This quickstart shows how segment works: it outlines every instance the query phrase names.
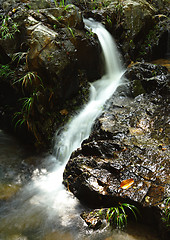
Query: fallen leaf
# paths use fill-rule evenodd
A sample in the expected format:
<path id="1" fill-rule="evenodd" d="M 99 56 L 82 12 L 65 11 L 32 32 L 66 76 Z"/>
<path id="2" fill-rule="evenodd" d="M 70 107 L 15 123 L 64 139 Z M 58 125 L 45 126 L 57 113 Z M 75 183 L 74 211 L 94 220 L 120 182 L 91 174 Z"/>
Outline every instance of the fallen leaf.
<path id="1" fill-rule="evenodd" d="M 121 188 L 124 189 L 128 189 L 132 184 L 133 186 L 134 181 L 133 178 L 128 179 L 124 180 L 123 180 L 120 185 Z"/>
<path id="2" fill-rule="evenodd" d="M 147 196 L 146 195 L 145 200 L 148 204 L 150 200 L 150 198 L 151 197 Z"/>
<path id="3" fill-rule="evenodd" d="M 69 112 L 65 109 L 64 109 L 60 111 L 60 114 L 63 115 L 67 115 L 68 113 Z"/>

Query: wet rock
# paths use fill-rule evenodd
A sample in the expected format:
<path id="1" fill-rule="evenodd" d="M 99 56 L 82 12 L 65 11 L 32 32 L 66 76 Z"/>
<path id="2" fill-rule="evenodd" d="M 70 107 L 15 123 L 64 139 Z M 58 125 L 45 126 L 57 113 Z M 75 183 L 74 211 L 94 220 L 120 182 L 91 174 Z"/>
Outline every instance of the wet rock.
<path id="1" fill-rule="evenodd" d="M 170 91 L 170 75 L 166 67 L 161 66 L 148 63 L 136 63 L 126 71 L 125 76 L 126 77 L 131 80 L 131 84 L 133 96 L 135 97 L 140 94 L 145 93 L 150 93 L 154 91 L 155 91 L 159 94 L 164 95 L 169 95 Z"/>
<path id="2" fill-rule="evenodd" d="M 95 208 L 113 206 L 120 202 L 129 202 L 145 209 L 141 213 L 144 218 L 149 224 L 155 222 L 156 225 L 160 221 L 162 206 L 165 198 L 169 196 L 169 185 L 170 181 L 169 176 L 169 132 L 168 128 L 169 120 L 169 99 L 167 94 L 169 86 L 167 80 L 160 86 L 165 86 L 165 94 L 161 92 L 161 87 L 155 84 L 155 91 L 149 89 L 144 85 L 145 90 L 150 94 L 140 94 L 135 98 L 119 97 L 113 96 L 109 102 L 109 107 L 107 106 L 100 117 L 96 120 L 90 137 L 82 143 L 81 148 L 77 149 L 72 155 L 65 168 L 63 181 L 66 187 L 77 197 L 83 202 Z M 137 64 L 141 67 L 143 66 L 145 70 L 141 70 L 134 76 L 144 79 L 145 77 L 152 78 L 152 68 L 156 71 L 155 82 L 156 76 L 159 84 L 159 75 L 166 76 L 167 70 L 164 68 L 146 64 Z M 132 184 L 124 188 L 122 184 L 124 180 L 131 180 Z M 127 75 L 128 79 L 133 79 L 133 75 Z M 128 71 L 133 71 L 133 65 Z"/>
<path id="3" fill-rule="evenodd" d="M 0 186 L 0 193 L 1 191 L 0 201 L 4 200 L 8 200 L 12 197 L 19 191 L 21 186 L 20 186 L 16 184 L 14 185 L 15 184 L 10 185 L 12 184 L 5 184 L 1 183 Z"/>
<path id="4" fill-rule="evenodd" d="M 164 13 L 165 13 L 165 14 L 169 12 L 169 8 L 170 8 L 169 4 L 169 0 L 156 0 L 158 1 L 147 0 L 147 2 L 151 3 L 159 12 Z"/>
<path id="5" fill-rule="evenodd" d="M 82 219 L 85 221 L 89 228 L 91 228 L 95 230 L 102 227 L 100 226 L 103 225 L 107 225 L 103 222 L 105 221 L 105 217 L 107 210 L 108 209 L 97 209 L 95 210 L 94 210 L 90 212 L 83 212 L 81 215 Z"/>
<path id="6" fill-rule="evenodd" d="M 106 27 L 112 34 L 116 40 L 121 52 L 123 53 L 124 61 L 128 64 L 132 61 L 140 61 L 143 59 L 146 61 L 150 61 L 155 59 L 162 58 L 166 55 L 167 49 L 169 28 L 168 11 L 165 14 L 161 12 L 161 7 L 155 7 L 152 3 L 154 1 L 128 0 L 123 1 L 108 1 L 103 4 L 95 3 L 90 12 L 90 5 L 88 3 L 88 8 L 84 6 L 82 8 L 86 17 L 91 17 L 104 24 Z M 82 5 L 83 3 L 79 4 Z"/>
<path id="7" fill-rule="evenodd" d="M 2 63 L 4 64 L 9 61 L 13 60 L 11 64 L 15 71 L 14 79 L 10 79 L 9 85 L 16 90 L 20 98 L 34 98 L 30 113 L 27 117 L 27 124 L 23 124 L 31 130 L 32 139 L 35 139 L 36 146 L 42 144 L 43 148 L 51 143 L 51 139 L 56 129 L 67 120 L 72 111 L 87 100 L 88 96 L 88 84 L 87 77 L 89 81 L 96 80 L 100 74 L 98 66 L 100 49 L 98 41 L 96 37 L 86 34 L 83 21 L 82 14 L 78 7 L 71 5 L 56 7 L 52 6 L 44 9 L 47 1 L 33 1 L 32 4 L 37 6 L 29 6 L 29 1 L 25 3 L 19 2 L 13 3 L 11 7 L 12 14 L 7 18 L 4 11 L 1 23 L 5 20 L 5 23 L 11 31 L 15 23 L 17 27 L 10 38 L 1 36 L 0 43 L 2 56 L 4 56 Z M 21 101 L 17 103 L 14 111 L 19 112 L 22 108 L 23 104 Z M 22 85 L 22 80 L 28 77 L 31 72 L 32 79 L 24 85 Z M 62 109 L 67 109 L 67 114 L 63 115 L 60 113 Z M 21 118 L 25 113 L 21 111 Z M 39 8 L 38 11 L 34 9 Z"/>
<path id="8" fill-rule="evenodd" d="M 21 2 L 28 6 L 28 8 L 36 9 L 47 8 L 51 6 L 51 1 L 49 0 L 31 0 L 33 1 L 25 0 L 20 0 L 22 1 L 16 0 L 1 0 L 0 3 L 0 4 L 3 9 L 3 10 L 7 11 L 12 10 L 12 9 L 17 7 Z"/>

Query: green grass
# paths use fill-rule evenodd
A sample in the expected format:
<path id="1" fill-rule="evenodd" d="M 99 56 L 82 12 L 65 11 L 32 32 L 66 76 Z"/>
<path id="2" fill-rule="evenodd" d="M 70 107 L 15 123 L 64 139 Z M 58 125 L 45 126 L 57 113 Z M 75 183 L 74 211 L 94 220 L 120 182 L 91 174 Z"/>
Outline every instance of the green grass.
<path id="1" fill-rule="evenodd" d="M 0 35 L 1 39 L 14 39 L 14 37 L 15 33 L 20 32 L 19 27 L 20 26 L 16 23 L 8 16 L 2 17 L 1 15 L 1 22 L 0 31 Z"/>
<path id="2" fill-rule="evenodd" d="M 170 197 L 169 197 L 165 199 L 165 209 L 163 211 L 163 215 L 162 220 L 166 225 L 166 227 L 170 227 L 170 210 L 169 206 L 168 206 L 170 201 Z"/>
<path id="3" fill-rule="evenodd" d="M 0 63 L 0 77 L 4 79 L 6 79 L 10 78 L 14 75 L 14 71 L 12 70 L 11 69 L 9 65 L 8 64 L 6 65 L 1 65 Z"/>
<path id="4" fill-rule="evenodd" d="M 44 88 L 42 81 L 42 79 L 38 76 L 36 72 L 29 72 L 27 73 L 22 77 L 19 79 L 13 81 L 13 84 L 20 83 L 21 83 L 22 87 L 22 90 L 24 94 L 24 89 L 25 89 L 30 86 L 33 86 L 35 91 L 38 88 L 36 87 L 41 88 L 39 87 Z"/>
<path id="5" fill-rule="evenodd" d="M 137 215 L 140 214 L 138 208 L 133 205 L 126 203 L 120 203 L 119 206 L 109 208 L 106 214 L 106 219 L 109 224 L 113 227 L 120 229 L 122 229 L 127 226 L 127 218 L 128 220 L 127 210 L 130 211 L 137 221 Z"/>

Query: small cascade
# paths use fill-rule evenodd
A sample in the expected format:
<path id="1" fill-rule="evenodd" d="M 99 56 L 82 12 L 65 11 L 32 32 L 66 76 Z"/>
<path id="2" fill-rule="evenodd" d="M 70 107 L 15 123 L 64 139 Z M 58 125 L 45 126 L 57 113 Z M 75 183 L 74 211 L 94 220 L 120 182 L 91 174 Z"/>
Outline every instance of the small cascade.
<path id="1" fill-rule="evenodd" d="M 82 141 L 87 138 L 90 134 L 92 125 L 93 125 L 95 119 L 100 115 L 102 111 L 102 107 L 106 101 L 110 98 L 117 88 L 121 83 L 121 77 L 123 73 L 123 69 L 122 69 L 120 61 L 118 57 L 119 55 L 116 46 L 112 37 L 108 31 L 103 27 L 103 25 L 93 20 L 84 19 L 84 22 L 87 29 L 92 31 L 97 34 L 100 43 L 102 48 L 106 68 L 106 72 L 104 76 L 100 79 L 96 81 L 91 84 L 90 93 L 90 97 L 89 101 L 85 107 L 79 112 L 65 128 L 66 130 L 64 131 L 58 136 L 56 138 L 55 152 L 57 153 L 57 159 L 65 164 L 68 160 L 72 152 L 81 146 Z"/>
<path id="2" fill-rule="evenodd" d="M 44 173 L 39 176 L 35 176 L 29 184 L 25 186 L 14 201 L 0 210 L 0 232 L 4 233 L 0 234 L 0 239 L 10 239 L 9 235 L 11 234 L 29 232 L 36 232 L 35 229 L 38 229 L 34 236 L 34 239 L 44 239 L 42 236 L 51 231 L 61 231 L 66 227 L 72 229 L 74 225 L 74 230 L 75 228 L 77 219 L 82 208 L 77 199 L 72 196 L 68 191 L 66 191 L 62 183 L 63 173 L 66 164 L 69 159 L 72 152 L 81 146 L 83 140 L 89 137 L 94 120 L 102 113 L 102 108 L 105 103 L 112 95 L 121 83 L 121 77 L 124 71 L 123 70 L 118 55 L 119 57 L 114 41 L 111 36 L 101 24 L 92 20 L 85 19 L 84 22 L 87 29 L 90 29 L 97 34 L 103 53 L 106 68 L 105 75 L 100 79 L 92 83 L 90 89 L 90 97 L 89 101 L 72 120 L 68 123 L 60 134 L 56 134 L 56 142 L 53 155 L 47 157 L 46 161 L 49 163 L 52 162 L 56 162 L 55 168 L 51 173 L 47 173 L 44 169 Z M 32 234 L 29 239 L 33 239 Z"/>

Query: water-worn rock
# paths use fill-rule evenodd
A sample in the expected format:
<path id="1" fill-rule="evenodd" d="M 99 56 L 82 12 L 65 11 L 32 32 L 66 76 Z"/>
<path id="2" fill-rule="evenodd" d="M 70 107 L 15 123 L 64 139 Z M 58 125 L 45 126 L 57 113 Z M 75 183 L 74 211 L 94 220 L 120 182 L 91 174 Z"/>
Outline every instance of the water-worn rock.
<path id="1" fill-rule="evenodd" d="M 142 94 L 133 99 L 125 97 L 118 98 L 114 97 L 110 100 L 110 107 L 105 109 L 103 113 L 95 123 L 90 137 L 82 143 L 81 148 L 74 152 L 66 166 L 64 173 L 64 185 L 71 191 L 82 201 L 94 207 L 105 207 L 112 206 L 119 202 L 128 202 L 148 208 L 155 207 L 155 211 L 159 210 L 159 216 L 156 221 L 160 218 L 160 211 L 165 207 L 164 202 L 165 198 L 170 196 L 169 159 L 169 118 L 168 114 L 169 110 L 169 100 L 168 71 L 164 68 L 160 67 L 156 67 L 151 64 L 144 64 L 140 63 L 131 67 L 127 72 L 126 76 L 133 82 L 135 78 L 139 81 L 147 82 L 152 76 L 153 68 L 155 72 L 155 84 L 151 84 L 153 88 L 148 88 L 147 83 L 144 87 L 146 92 L 151 94 Z M 148 222 L 155 222 L 147 215 L 148 211 L 153 218 L 153 213 L 149 210 L 142 210 L 142 214 Z M 132 180 L 132 186 L 123 189 L 121 182 L 128 179 Z M 165 82 L 160 86 L 160 75 L 164 76 Z M 162 92 L 161 86 L 165 86 L 166 90 Z"/>

